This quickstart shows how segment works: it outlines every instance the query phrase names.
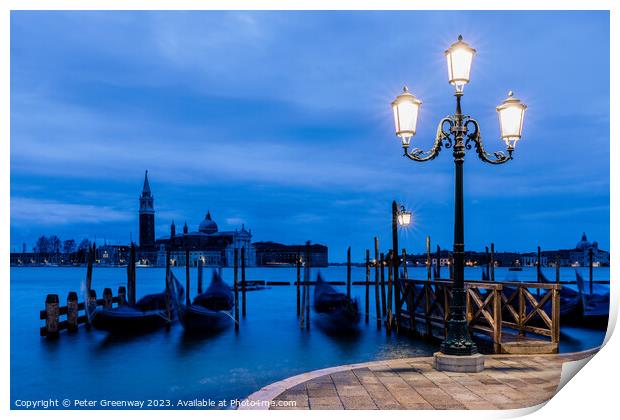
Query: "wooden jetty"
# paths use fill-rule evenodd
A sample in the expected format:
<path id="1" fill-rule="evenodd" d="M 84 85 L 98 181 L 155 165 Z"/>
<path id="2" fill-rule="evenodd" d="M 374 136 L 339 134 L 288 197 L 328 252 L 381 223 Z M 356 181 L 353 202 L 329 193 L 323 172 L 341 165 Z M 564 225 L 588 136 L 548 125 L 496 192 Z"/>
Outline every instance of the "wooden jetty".
<path id="1" fill-rule="evenodd" d="M 538 353 L 557 353 L 560 337 L 560 293 L 562 285 L 518 282 L 497 282 L 465 281 L 466 293 L 466 310 L 470 329 L 475 337 L 490 341 L 494 352 L 523 354 Z M 399 284 L 403 303 L 401 329 L 425 336 L 440 338 L 445 337 L 446 322 L 450 319 L 450 305 L 453 283 L 449 280 L 424 280 L 400 279 Z M 542 290 L 541 297 L 537 298 L 530 289 Z M 545 304 L 551 302 L 551 313 L 546 313 Z"/>

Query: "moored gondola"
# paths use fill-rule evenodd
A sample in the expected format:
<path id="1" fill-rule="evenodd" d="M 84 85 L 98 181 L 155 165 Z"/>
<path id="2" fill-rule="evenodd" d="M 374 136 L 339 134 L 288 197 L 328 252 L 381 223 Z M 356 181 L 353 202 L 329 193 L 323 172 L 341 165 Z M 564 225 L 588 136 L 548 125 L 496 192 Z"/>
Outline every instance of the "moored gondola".
<path id="1" fill-rule="evenodd" d="M 356 330 L 360 319 L 360 315 L 358 307 L 358 303 L 356 299 L 352 299 L 345 294 L 337 291 L 330 285 L 324 281 L 320 273 L 317 277 L 314 293 L 314 308 L 317 315 L 316 321 L 322 328 L 335 331 L 352 331 Z"/>
<path id="2" fill-rule="evenodd" d="M 580 273 L 576 270 L 576 276 L 579 293 L 581 297 L 582 313 L 582 324 L 588 326 L 606 328 L 608 323 L 609 314 L 610 298 L 610 294 L 594 293 L 585 293 L 584 280 Z"/>
<path id="3" fill-rule="evenodd" d="M 165 290 L 161 293 L 146 295 L 134 304 L 128 304 L 112 308 L 103 308 L 87 309 L 87 313 L 90 325 L 96 329 L 108 332 L 112 334 L 127 335 L 146 333 L 159 329 L 170 324 L 174 320 L 175 313 Z M 183 296 L 183 287 L 177 282 L 175 290 Z"/>
<path id="4" fill-rule="evenodd" d="M 581 321 L 582 308 L 580 292 L 564 286 L 560 291 L 560 316 L 561 322 L 575 323 Z M 540 271 L 540 279 L 542 283 L 553 283 Z M 551 313 L 551 302 L 548 302 L 545 306 L 546 312 Z"/>
<path id="5" fill-rule="evenodd" d="M 176 303 L 179 315 L 179 320 L 186 331 L 199 332 L 209 332 L 222 330 L 230 326 L 234 320 L 233 312 L 234 308 L 234 298 L 231 289 L 222 279 L 218 272 L 214 270 L 211 283 L 205 292 L 196 296 L 190 305 L 183 301 L 182 293 L 176 293 L 177 298 Z M 170 274 L 174 284 L 179 284 L 172 272 Z"/>

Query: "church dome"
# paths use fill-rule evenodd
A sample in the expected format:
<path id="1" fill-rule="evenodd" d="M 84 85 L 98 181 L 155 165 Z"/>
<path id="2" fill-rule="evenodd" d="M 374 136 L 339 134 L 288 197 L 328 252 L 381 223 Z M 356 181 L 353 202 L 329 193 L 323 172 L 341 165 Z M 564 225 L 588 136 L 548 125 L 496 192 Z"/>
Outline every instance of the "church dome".
<path id="1" fill-rule="evenodd" d="M 578 250 L 584 250 L 590 247 L 591 245 L 590 243 L 587 239 L 585 232 L 582 235 L 581 240 L 577 243 L 576 248 Z"/>
<path id="2" fill-rule="evenodd" d="M 210 234 L 218 232 L 218 228 L 216 223 L 213 221 L 211 217 L 210 213 L 209 211 L 206 215 L 204 220 L 200 223 L 199 228 L 199 232 Z"/>

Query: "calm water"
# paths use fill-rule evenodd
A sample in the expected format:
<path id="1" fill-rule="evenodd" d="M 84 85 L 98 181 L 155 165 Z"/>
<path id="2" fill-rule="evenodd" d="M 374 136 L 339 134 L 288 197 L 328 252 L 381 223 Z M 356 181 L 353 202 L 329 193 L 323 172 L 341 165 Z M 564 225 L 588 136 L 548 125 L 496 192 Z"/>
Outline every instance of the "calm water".
<path id="1" fill-rule="evenodd" d="M 239 334 L 235 334 L 233 328 L 208 338 L 188 337 L 178 323 L 168 331 L 161 331 L 135 338 L 113 339 L 104 333 L 82 329 L 76 334 L 63 334 L 55 341 L 39 338 L 38 331 L 43 322 L 37 318 L 48 293 L 58 293 L 64 306 L 68 291 L 76 290 L 81 297 L 85 268 L 11 268 L 11 405 L 15 408 L 15 400 L 60 399 L 124 400 L 133 399 L 209 399 L 219 400 L 241 398 L 270 383 L 302 372 L 336 365 L 383 359 L 432 354 L 438 346 L 428 342 L 378 332 L 372 321 L 367 327 L 362 321 L 360 334 L 354 337 L 336 337 L 328 335 L 313 325 L 310 331 L 300 330 L 296 316 L 295 287 L 274 287 L 265 290 L 248 292 L 247 318 L 241 321 Z M 560 350 L 565 352 L 594 347 L 602 342 L 605 332 L 564 327 Z M 157 292 L 164 289 L 164 269 L 138 269 L 137 276 L 137 296 Z M 125 268 L 95 268 L 93 286 L 100 296 L 104 287 L 111 287 L 114 291 L 126 281 Z M 256 268 L 247 270 L 247 280 L 295 280 L 295 268 Z M 496 280 L 535 279 L 535 270 L 529 268 L 520 273 L 497 269 Z M 346 278 L 346 267 L 331 267 L 322 270 L 328 280 L 342 280 Z M 353 286 L 353 294 L 364 305 L 364 286 Z M 595 269 L 595 279 L 609 279 L 609 268 Z M 353 267 L 353 280 L 364 280 L 364 269 Z M 466 278 L 480 279 L 480 269 L 467 269 Z M 426 269 L 409 269 L 410 277 L 423 278 Z M 562 269 L 562 279 L 574 280 L 574 269 Z M 224 269 L 224 280 L 231 283 L 232 270 Z M 548 278 L 555 278 L 554 269 L 544 269 Z M 178 278 L 184 278 L 184 268 L 178 268 L 176 272 Z M 373 311 L 374 295 L 371 295 L 371 315 Z M 601 290 L 609 287 L 596 285 Z"/>

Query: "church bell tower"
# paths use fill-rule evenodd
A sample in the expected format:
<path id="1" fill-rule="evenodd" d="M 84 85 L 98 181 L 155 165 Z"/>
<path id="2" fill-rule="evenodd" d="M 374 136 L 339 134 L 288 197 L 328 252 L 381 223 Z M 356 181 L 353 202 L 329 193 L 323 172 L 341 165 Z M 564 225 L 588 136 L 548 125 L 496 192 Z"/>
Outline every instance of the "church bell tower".
<path id="1" fill-rule="evenodd" d="M 153 248 L 155 244 L 154 221 L 154 199 L 151 193 L 148 177 L 148 170 L 145 174 L 143 189 L 139 200 L 140 204 L 139 215 L 139 246 L 144 249 Z"/>

